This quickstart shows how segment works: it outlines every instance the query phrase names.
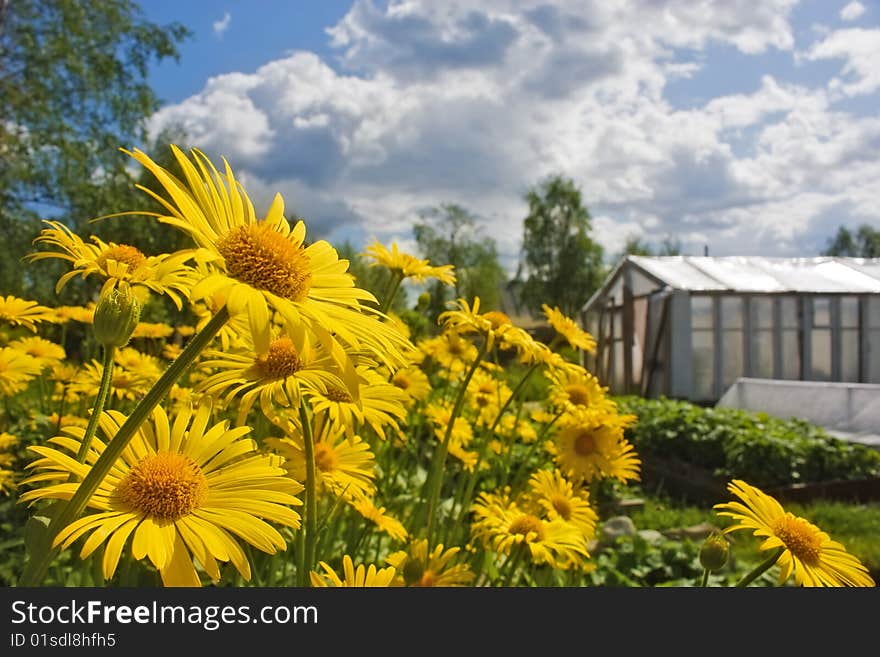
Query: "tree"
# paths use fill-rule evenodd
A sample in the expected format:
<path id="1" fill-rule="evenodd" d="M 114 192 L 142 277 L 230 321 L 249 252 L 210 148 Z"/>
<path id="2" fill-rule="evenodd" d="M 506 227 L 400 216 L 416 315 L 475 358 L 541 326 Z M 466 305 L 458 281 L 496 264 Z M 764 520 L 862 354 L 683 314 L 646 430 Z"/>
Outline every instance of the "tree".
<path id="1" fill-rule="evenodd" d="M 517 277 L 524 277 L 521 289 L 521 301 L 536 314 L 543 304 L 557 306 L 568 316 L 574 316 L 600 285 L 605 274 L 602 246 L 590 238 L 591 218 L 587 209 L 582 203 L 581 194 L 572 181 L 557 175 L 547 179 L 529 191 L 526 197 L 530 210 L 525 219 L 520 270 Z"/>
<path id="2" fill-rule="evenodd" d="M 432 265 L 452 264 L 455 268 L 456 282 L 453 297 L 471 300 L 479 295 L 481 310 L 498 309 L 500 301 L 500 287 L 507 276 L 499 261 L 495 240 L 484 234 L 478 224 L 478 218 L 460 205 L 447 203 L 421 213 L 421 221 L 415 224 L 413 230 L 422 257 L 428 259 Z M 448 288 L 436 282 L 429 285 L 431 299 L 429 312 L 433 319 L 445 309 L 445 304 L 448 299 Z"/>
<path id="3" fill-rule="evenodd" d="M 95 225 L 79 231 L 89 220 L 100 215 L 144 206 L 144 195 L 136 190 L 128 167 L 132 160 L 118 149 L 144 144 L 147 118 L 157 110 L 160 102 L 146 80 L 151 62 L 179 56 L 176 45 L 191 33 L 177 22 L 163 27 L 144 20 L 139 6 L 129 0 L 0 0 L 0 162 L 0 230 L 5 238 L 0 249 L 0 276 L 5 292 L 38 298 L 51 296 L 52 282 L 42 268 L 40 276 L 27 276 L 20 260 L 41 228 L 40 217 L 56 218 L 82 234 L 97 233 Z"/>
<path id="4" fill-rule="evenodd" d="M 874 229 L 867 224 L 861 224 L 854 234 L 848 228 L 841 226 L 833 238 L 829 239 L 827 249 L 820 255 L 871 258 L 880 257 L 880 231 Z"/>

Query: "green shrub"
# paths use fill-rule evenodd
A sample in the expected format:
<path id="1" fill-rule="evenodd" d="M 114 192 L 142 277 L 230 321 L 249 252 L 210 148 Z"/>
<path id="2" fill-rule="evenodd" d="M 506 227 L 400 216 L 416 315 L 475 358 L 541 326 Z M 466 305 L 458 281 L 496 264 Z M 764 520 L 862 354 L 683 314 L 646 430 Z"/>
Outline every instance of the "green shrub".
<path id="1" fill-rule="evenodd" d="M 851 480 L 880 476 L 880 453 L 864 445 L 844 441 L 826 433 L 822 428 L 800 419 L 780 419 L 761 413 L 725 408 L 705 408 L 686 402 L 662 398 L 654 400 L 631 396 L 617 398 L 621 411 L 636 415 L 639 421 L 627 429 L 626 436 L 633 444 L 643 460 L 656 457 L 681 461 L 710 470 L 717 477 L 726 479 L 741 478 L 758 487 L 782 486 L 797 483 L 814 483 L 835 480 Z"/>

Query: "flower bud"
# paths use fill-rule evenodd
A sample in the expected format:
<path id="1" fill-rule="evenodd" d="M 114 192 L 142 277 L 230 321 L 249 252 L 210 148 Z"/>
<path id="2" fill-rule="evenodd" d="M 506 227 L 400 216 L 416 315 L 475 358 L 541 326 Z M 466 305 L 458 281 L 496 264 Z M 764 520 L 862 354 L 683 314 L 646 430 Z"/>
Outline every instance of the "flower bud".
<path id="1" fill-rule="evenodd" d="M 707 570 L 712 571 L 717 571 L 722 569 L 726 565 L 729 555 L 729 544 L 725 536 L 720 532 L 716 530 L 711 533 L 705 540 L 700 550 L 699 557 L 701 565 Z"/>
<path id="2" fill-rule="evenodd" d="M 126 345 L 140 320 L 141 305 L 133 294 L 129 286 L 123 284 L 103 295 L 97 305 L 94 315 L 93 329 L 95 337 L 99 343 L 106 347 L 122 347 Z"/>
<path id="3" fill-rule="evenodd" d="M 411 586 L 418 583 L 421 579 L 425 570 L 425 565 L 419 560 L 408 556 L 403 568 L 403 576 L 407 586 Z"/>

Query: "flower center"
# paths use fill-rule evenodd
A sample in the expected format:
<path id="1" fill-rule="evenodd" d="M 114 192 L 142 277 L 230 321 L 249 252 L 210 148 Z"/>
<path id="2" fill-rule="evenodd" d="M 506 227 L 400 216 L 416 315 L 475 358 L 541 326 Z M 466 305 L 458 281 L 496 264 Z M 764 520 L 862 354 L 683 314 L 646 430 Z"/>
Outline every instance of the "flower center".
<path id="1" fill-rule="evenodd" d="M 329 387 L 326 393 L 326 397 L 333 402 L 342 403 L 352 403 L 354 400 L 350 393 L 345 389 L 334 387 Z"/>
<path id="2" fill-rule="evenodd" d="M 576 438 L 573 446 L 575 453 L 581 456 L 589 456 L 593 454 L 597 451 L 597 444 L 592 431 L 584 430 Z"/>
<path id="3" fill-rule="evenodd" d="M 590 394 L 588 390 L 585 386 L 578 384 L 572 384 L 565 387 L 565 391 L 568 396 L 569 400 L 572 404 L 585 407 L 590 405 Z"/>
<path id="4" fill-rule="evenodd" d="M 806 564 L 812 566 L 818 566 L 820 559 L 821 543 L 818 529 L 809 522 L 790 513 L 786 514 L 773 522 L 771 528 L 776 536 L 781 540 L 794 556 L 798 558 Z"/>
<path id="5" fill-rule="evenodd" d="M 406 390 L 410 388 L 412 384 L 411 380 L 407 374 L 399 371 L 394 376 L 392 380 L 392 384 L 401 389 Z"/>
<path id="6" fill-rule="evenodd" d="M 173 521 L 189 514 L 203 502 L 208 490 L 208 483 L 200 467 L 190 458 L 179 453 L 161 452 L 143 457 L 129 472 L 122 481 L 117 491 L 122 501 L 134 509 L 155 518 Z"/>
<path id="7" fill-rule="evenodd" d="M 264 356 L 255 359 L 255 365 L 260 374 L 267 378 L 278 379 L 283 379 L 294 374 L 303 368 L 303 364 L 290 338 L 283 337 L 273 341 L 270 345 L 268 353 Z"/>
<path id="8" fill-rule="evenodd" d="M 572 509 L 570 501 L 566 498 L 558 495 L 556 495 L 551 498 L 551 504 L 558 514 L 566 521 L 570 520 L 572 515 Z"/>
<path id="9" fill-rule="evenodd" d="M 102 269 L 106 269 L 107 261 L 112 260 L 122 263 L 128 266 L 129 270 L 134 270 L 146 261 L 146 257 L 140 250 L 133 246 L 121 244 L 109 247 L 100 254 L 96 260 L 96 264 Z"/>
<path id="10" fill-rule="evenodd" d="M 336 469 L 338 463 L 338 459 L 335 452 L 332 447 L 322 442 L 315 443 L 315 450 L 314 455 L 316 467 L 322 472 L 330 472 Z"/>
<path id="11" fill-rule="evenodd" d="M 530 540 L 542 540 L 544 536 L 543 526 L 541 520 L 535 516 L 530 514 L 523 514 L 511 523 L 508 529 L 509 534 L 516 534 L 525 536 L 528 539 L 529 534 L 534 534 L 537 536 Z"/>
<path id="12" fill-rule="evenodd" d="M 492 330 L 496 330 L 500 327 L 511 323 L 510 318 L 504 313 L 500 311 L 490 311 L 483 314 L 482 317 L 490 322 Z"/>
<path id="13" fill-rule="evenodd" d="M 229 276 L 260 290 L 264 290 L 291 301 L 303 301 L 311 288 L 310 260 L 302 246 L 294 245 L 283 235 L 274 230 L 272 226 L 263 222 L 236 227 L 224 236 L 217 244 L 218 251 L 224 258 Z"/>

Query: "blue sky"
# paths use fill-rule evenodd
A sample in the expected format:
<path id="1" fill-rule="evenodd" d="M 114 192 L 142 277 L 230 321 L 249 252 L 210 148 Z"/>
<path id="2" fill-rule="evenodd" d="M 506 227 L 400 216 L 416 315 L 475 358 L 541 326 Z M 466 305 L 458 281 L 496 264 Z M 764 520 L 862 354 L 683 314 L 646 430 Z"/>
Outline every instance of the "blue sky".
<path id="1" fill-rule="evenodd" d="M 526 0 L 258 2 L 143 2 L 144 14 L 155 23 L 182 22 L 195 34 L 181 46 L 181 62 L 157 65 L 150 80 L 164 104 L 150 122 L 154 131 L 173 122 L 184 126 L 193 143 L 213 157 L 226 156 L 260 209 L 281 192 L 288 209 L 304 216 L 311 236 L 361 245 L 374 238 L 413 249 L 412 225 L 426 208 L 457 202 L 476 214 L 485 233 L 495 239 L 507 268 L 515 268 L 526 210 L 524 192 L 548 175 L 562 174 L 575 180 L 594 219 L 594 236 L 612 257 L 630 235 L 657 244 L 667 237 L 680 241 L 686 253 L 701 254 L 706 244 L 715 255 L 816 255 L 840 225 L 880 224 L 880 13 L 880 0 L 723 0 L 699 2 L 688 0 Z"/>

